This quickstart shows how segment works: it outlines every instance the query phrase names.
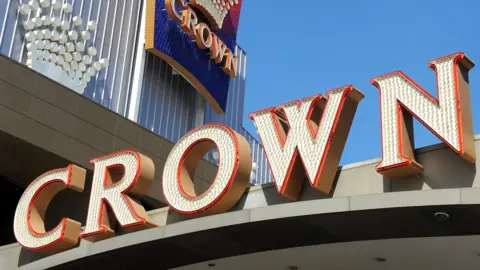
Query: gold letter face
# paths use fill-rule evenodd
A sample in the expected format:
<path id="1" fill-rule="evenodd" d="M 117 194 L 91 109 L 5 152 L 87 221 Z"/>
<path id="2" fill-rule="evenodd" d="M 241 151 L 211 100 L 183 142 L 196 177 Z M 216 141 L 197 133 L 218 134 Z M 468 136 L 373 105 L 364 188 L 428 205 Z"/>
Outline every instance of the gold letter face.
<path id="1" fill-rule="evenodd" d="M 93 241 L 102 240 L 114 236 L 114 232 L 111 226 L 107 209 L 105 204 L 108 204 L 120 225 L 127 230 L 140 230 L 156 226 L 149 221 L 148 215 L 143 207 L 138 201 L 133 199 L 129 195 L 139 197 L 145 194 L 148 190 L 154 178 L 154 163 L 147 157 L 134 151 L 122 151 L 94 159 L 90 162 L 94 165 L 94 172 L 89 207 L 85 229 L 82 233 L 81 237 Z"/>
<path id="2" fill-rule="evenodd" d="M 15 213 L 14 224 L 14 233 L 17 240 L 24 248 L 31 250 L 37 250 L 43 253 L 50 254 L 58 253 L 69 249 L 75 246 L 78 242 L 81 229 L 81 223 L 64 217 L 61 222 L 53 229 L 47 232 L 45 228 L 45 214 L 50 202 L 57 193 L 66 188 L 82 192 L 84 188 L 86 170 L 71 164 L 67 168 L 54 170 L 48 172 L 40 176 L 29 185 L 23 194 L 19 202 Z"/>
<path id="3" fill-rule="evenodd" d="M 180 213 L 188 215 L 203 216 L 225 212 L 233 206 L 240 198 L 247 187 L 252 166 L 250 147 L 245 138 L 226 126 L 215 124 L 202 126 L 189 132 L 175 145 L 166 161 L 163 177 L 163 189 L 165 197 L 171 208 Z M 199 195 L 195 194 L 193 179 L 195 168 L 204 155 L 215 147 L 218 148 L 220 160 L 216 177 L 208 190 Z"/>
<path id="4" fill-rule="evenodd" d="M 252 113 L 250 117 L 254 122 L 261 140 L 279 193 L 295 201 L 299 194 L 304 177 L 306 173 L 311 185 L 323 193 L 330 194 L 336 172 L 351 124 L 358 104 L 364 95 L 352 86 L 347 86 L 328 91 L 328 100 L 321 95 L 317 95 L 298 101 L 292 101 L 277 108 L 272 108 Z"/>
<path id="5" fill-rule="evenodd" d="M 468 71 L 473 67 L 473 63 L 464 53 L 457 53 L 434 60 L 429 63 L 431 68 L 437 72 L 437 80 L 438 100 L 432 96 L 401 71 L 394 72 L 372 79 L 372 83 L 380 90 L 381 112 L 382 147 L 382 161 L 377 167 L 378 172 L 387 176 L 403 176 L 419 174 L 423 168 L 415 159 L 414 154 L 408 133 L 408 128 L 404 118 L 412 115 L 453 150 L 469 162 L 475 162 L 475 156 L 474 141 L 468 80 Z"/>

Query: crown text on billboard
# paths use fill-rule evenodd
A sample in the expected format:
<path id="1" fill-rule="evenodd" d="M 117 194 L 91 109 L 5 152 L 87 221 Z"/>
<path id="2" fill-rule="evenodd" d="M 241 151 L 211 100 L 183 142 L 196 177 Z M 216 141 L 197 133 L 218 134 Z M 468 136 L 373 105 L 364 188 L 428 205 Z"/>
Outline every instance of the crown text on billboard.
<path id="1" fill-rule="evenodd" d="M 232 78 L 236 77 L 238 58 L 236 54 L 213 32 L 207 23 L 203 22 L 199 22 L 199 18 L 197 14 L 190 5 L 188 5 L 178 0 L 165 0 L 166 8 L 168 15 L 173 20 L 180 23 L 180 27 L 194 40 L 199 48 L 207 50 L 208 49 L 210 54 L 210 58 L 219 64 L 223 63 L 222 69 Z M 180 9 L 181 7 L 182 12 L 178 12 L 178 9 L 176 5 L 177 2 L 181 2 Z M 207 14 L 209 14 L 208 9 L 202 9 L 206 13 L 205 17 L 212 17 Z M 195 7 L 202 7 L 198 3 Z"/>

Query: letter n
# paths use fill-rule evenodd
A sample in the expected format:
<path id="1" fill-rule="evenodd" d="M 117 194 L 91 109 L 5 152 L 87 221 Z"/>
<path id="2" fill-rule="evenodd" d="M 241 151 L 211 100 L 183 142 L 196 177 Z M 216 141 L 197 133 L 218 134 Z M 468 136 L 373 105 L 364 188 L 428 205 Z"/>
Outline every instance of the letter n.
<path id="1" fill-rule="evenodd" d="M 469 90 L 468 71 L 475 65 L 464 53 L 456 53 L 429 62 L 429 67 L 436 71 L 437 81 L 438 100 L 431 95 L 402 72 L 397 71 L 372 79 L 372 83 L 379 89 L 381 106 L 382 156 L 382 160 L 377 166 L 377 172 L 387 176 L 403 176 L 419 174 L 423 168 L 415 159 L 412 145 L 413 135 L 408 117 L 413 116 L 453 150 L 469 162 L 476 162 Z"/>
<path id="2" fill-rule="evenodd" d="M 254 122 L 261 140 L 276 184 L 277 190 L 280 194 L 292 200 L 297 200 L 306 172 L 310 185 L 325 194 L 329 194 L 333 186 L 338 166 L 357 106 L 364 95 L 351 85 L 327 91 L 327 100 L 321 95 L 315 95 L 299 101 L 293 101 L 282 105 L 278 108 L 271 108 L 252 113 L 250 117 Z"/>

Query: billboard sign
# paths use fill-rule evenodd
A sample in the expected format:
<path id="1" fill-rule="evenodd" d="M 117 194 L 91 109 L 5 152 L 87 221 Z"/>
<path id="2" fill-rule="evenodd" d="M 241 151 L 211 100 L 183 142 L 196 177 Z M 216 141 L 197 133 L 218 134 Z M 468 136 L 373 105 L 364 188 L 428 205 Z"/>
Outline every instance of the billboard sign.
<path id="1" fill-rule="evenodd" d="M 217 113 L 223 113 L 226 108 L 230 79 L 237 76 L 236 40 L 242 0 L 147 0 L 147 7 L 145 36 L 146 40 L 145 49 L 158 56 L 174 67 L 178 71 L 201 93 Z"/>

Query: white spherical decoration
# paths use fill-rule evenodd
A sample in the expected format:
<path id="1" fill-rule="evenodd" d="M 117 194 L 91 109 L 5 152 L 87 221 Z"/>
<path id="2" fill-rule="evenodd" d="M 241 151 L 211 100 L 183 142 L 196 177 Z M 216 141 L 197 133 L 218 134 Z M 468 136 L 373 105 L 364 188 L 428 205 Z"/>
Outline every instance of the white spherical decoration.
<path id="1" fill-rule="evenodd" d="M 40 6 L 46 8 L 44 7 L 49 7 L 50 5 L 50 1 L 48 0 L 40 0 Z"/>
<path id="2" fill-rule="evenodd" d="M 90 82 L 91 78 L 91 76 L 87 73 L 84 74 L 82 79 L 86 82 Z"/>
<path id="3" fill-rule="evenodd" d="M 78 63 L 74 61 L 70 62 L 71 69 L 74 70 L 74 71 L 78 69 Z"/>
<path id="4" fill-rule="evenodd" d="M 63 55 L 66 53 L 66 50 L 64 45 L 59 45 L 58 50 L 58 54 Z"/>
<path id="5" fill-rule="evenodd" d="M 68 32 L 69 39 L 73 41 L 76 41 L 78 38 L 78 32 L 74 30 L 72 30 Z"/>
<path id="6" fill-rule="evenodd" d="M 42 50 L 43 54 L 43 58 L 48 60 L 50 56 L 50 52 L 46 50 Z"/>
<path id="7" fill-rule="evenodd" d="M 74 43 L 70 42 L 68 42 L 68 44 L 67 42 L 65 46 L 67 51 L 68 52 L 73 52 L 75 51 L 75 47 Z"/>
<path id="8" fill-rule="evenodd" d="M 64 44 L 68 42 L 68 37 L 66 33 L 62 33 L 59 38 L 59 42 L 62 44 Z"/>
<path id="9" fill-rule="evenodd" d="M 75 26 L 79 26 L 82 25 L 82 21 L 83 22 L 81 17 L 77 16 L 73 17 L 72 21 Z"/>
<path id="10" fill-rule="evenodd" d="M 66 14 L 67 12 L 67 14 L 72 12 L 73 8 L 73 7 L 70 3 L 66 3 L 63 5 L 63 9 Z"/>
<path id="11" fill-rule="evenodd" d="M 52 31 L 50 40 L 51 39 L 53 41 L 58 41 L 60 36 L 61 35 L 57 32 L 59 31 L 53 30 L 55 31 Z"/>
<path id="12" fill-rule="evenodd" d="M 43 51 L 44 57 L 42 58 L 46 61 L 50 61 L 50 53 L 47 51 Z"/>
<path id="13" fill-rule="evenodd" d="M 87 74 L 92 77 L 95 76 L 96 72 L 94 68 L 93 67 L 89 67 L 87 70 Z"/>
<path id="14" fill-rule="evenodd" d="M 32 59 L 36 60 L 38 56 L 37 57 L 37 52 L 35 51 L 29 51 L 27 54 L 27 59 Z"/>
<path id="15" fill-rule="evenodd" d="M 32 20 L 28 20 L 23 22 L 23 26 L 25 30 L 32 30 L 34 27 L 35 26 L 33 21 Z"/>
<path id="16" fill-rule="evenodd" d="M 64 71 L 67 72 L 71 71 L 70 70 L 70 64 L 66 62 L 62 65 Z"/>
<path id="17" fill-rule="evenodd" d="M 102 68 L 104 68 L 108 67 L 108 59 L 104 58 L 99 61 L 99 62 Z"/>
<path id="18" fill-rule="evenodd" d="M 87 68 L 86 65 L 82 62 L 80 62 L 79 65 L 79 69 L 81 72 L 85 72 Z"/>
<path id="19" fill-rule="evenodd" d="M 97 25 L 95 21 L 89 21 L 87 24 L 87 26 L 88 30 L 95 31 L 97 27 Z"/>
<path id="20" fill-rule="evenodd" d="M 88 55 L 91 56 L 95 56 L 97 55 L 97 51 L 95 47 L 91 46 L 93 47 L 89 47 L 87 51 Z"/>
<path id="21" fill-rule="evenodd" d="M 79 79 L 83 77 L 83 74 L 80 70 L 76 70 L 76 74 L 75 74 L 78 79 L 79 77 Z"/>
<path id="22" fill-rule="evenodd" d="M 59 48 L 59 47 L 58 43 L 54 42 L 52 42 L 50 47 L 50 51 L 53 52 L 58 52 Z"/>
<path id="23" fill-rule="evenodd" d="M 42 40 L 38 40 L 34 41 L 35 46 L 36 44 L 37 49 L 42 50 L 43 50 L 44 47 L 43 42 Z"/>
<path id="24" fill-rule="evenodd" d="M 37 1 L 35 0 L 30 0 L 28 4 L 31 10 L 35 11 L 39 9 L 39 5 Z"/>
<path id="25" fill-rule="evenodd" d="M 65 61 L 70 62 L 74 61 L 73 60 L 73 58 L 71 54 L 72 53 L 67 53 L 69 52 L 65 53 L 64 57 L 65 59 Z"/>
<path id="26" fill-rule="evenodd" d="M 65 61 L 63 56 L 56 56 L 58 57 L 57 63 L 58 65 L 62 65 L 66 62 Z"/>
<path id="27" fill-rule="evenodd" d="M 51 53 L 50 56 L 50 62 L 55 63 L 57 63 L 58 58 L 56 54 L 55 53 Z"/>
<path id="28" fill-rule="evenodd" d="M 74 52 L 76 53 L 73 53 L 73 57 L 76 62 L 81 62 L 82 60 L 82 54 L 78 52 Z"/>
<path id="29" fill-rule="evenodd" d="M 49 29 L 45 29 L 41 31 L 44 38 L 47 39 L 51 39 L 52 33 Z"/>
<path id="30" fill-rule="evenodd" d="M 33 31 L 34 34 L 36 39 L 39 40 L 43 39 L 43 35 L 42 31 L 38 30 Z"/>
<path id="31" fill-rule="evenodd" d="M 59 9 L 62 7 L 62 0 L 52 0 L 51 4 L 53 8 L 54 9 L 58 10 Z"/>
<path id="32" fill-rule="evenodd" d="M 26 33 L 25 36 L 25 40 L 28 42 L 33 42 L 36 38 L 34 33 L 30 31 Z"/>
<path id="33" fill-rule="evenodd" d="M 90 56 L 86 55 L 84 55 L 82 59 L 82 62 L 87 65 L 91 64 L 92 60 Z"/>
<path id="34" fill-rule="evenodd" d="M 43 60 L 43 51 L 41 49 L 37 49 L 36 53 L 37 59 L 42 60 Z"/>
<path id="35" fill-rule="evenodd" d="M 53 17 L 49 20 L 51 21 L 51 25 L 54 27 L 59 27 L 61 23 L 60 18 L 58 17 Z"/>
<path id="36" fill-rule="evenodd" d="M 70 69 L 68 73 L 69 76 L 73 79 L 75 76 L 75 71 L 72 69 Z"/>
<path id="37" fill-rule="evenodd" d="M 45 26 L 49 26 L 51 24 L 51 20 L 50 16 L 46 15 L 45 15 L 41 17 L 42 24 Z"/>
<path id="38" fill-rule="evenodd" d="M 31 42 L 29 43 L 27 43 L 26 47 L 28 52 L 29 51 L 35 51 L 36 53 L 37 47 L 35 44 L 36 43 Z"/>
<path id="39" fill-rule="evenodd" d="M 51 48 L 51 44 L 49 40 L 43 40 L 44 48 L 46 50 L 50 50 Z"/>
<path id="40" fill-rule="evenodd" d="M 61 23 L 61 29 L 65 31 L 71 30 L 70 29 L 70 24 L 68 20 L 63 20 Z"/>
<path id="41" fill-rule="evenodd" d="M 97 72 L 101 70 L 102 66 L 101 66 L 100 62 L 97 61 L 93 63 L 92 66 L 93 67 L 96 72 L 97 70 Z"/>
<path id="42" fill-rule="evenodd" d="M 19 10 L 18 8 L 19 12 L 23 15 L 29 15 L 30 11 L 31 11 L 30 7 L 26 4 L 22 4 L 19 8 Z"/>
<path id="43" fill-rule="evenodd" d="M 32 19 L 33 24 L 34 22 L 34 27 L 37 28 L 42 26 L 43 24 L 42 20 L 40 19 L 42 18 L 35 17 L 33 18 Z"/>
<path id="44" fill-rule="evenodd" d="M 90 40 L 91 36 L 91 35 L 89 31 L 82 31 L 81 34 L 82 39 L 86 41 L 89 40 Z"/>
<path id="45" fill-rule="evenodd" d="M 85 44 L 82 42 L 78 42 L 76 45 L 76 50 L 79 52 L 83 52 L 85 49 Z"/>

